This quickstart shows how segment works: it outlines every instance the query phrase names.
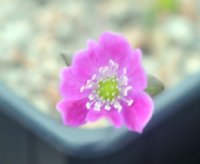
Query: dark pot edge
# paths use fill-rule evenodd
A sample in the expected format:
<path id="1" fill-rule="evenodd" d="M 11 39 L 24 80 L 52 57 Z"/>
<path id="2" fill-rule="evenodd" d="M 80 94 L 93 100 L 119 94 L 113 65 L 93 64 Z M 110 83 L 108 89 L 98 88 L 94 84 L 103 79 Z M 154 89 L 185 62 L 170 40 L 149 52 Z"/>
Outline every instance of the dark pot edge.
<path id="1" fill-rule="evenodd" d="M 179 109 L 190 101 L 192 101 L 192 97 L 196 96 L 197 94 L 200 95 L 200 74 L 198 74 L 188 77 L 184 80 L 176 87 L 169 90 L 161 94 L 155 98 L 155 112 L 153 117 L 149 124 L 145 129 L 143 134 L 137 134 L 130 132 L 124 128 L 119 129 L 115 129 L 110 127 L 102 129 L 88 130 L 70 128 L 59 124 L 58 122 L 43 114 L 34 109 L 34 107 L 28 103 L 28 102 L 14 94 L 14 93 L 2 84 L 0 86 L 0 103 L 5 108 L 0 108 L 0 111 L 11 117 L 37 136 L 41 138 L 48 143 L 57 149 L 65 154 L 70 154 L 74 156 L 87 157 L 95 157 L 107 155 L 116 151 L 117 151 L 139 137 L 143 136 L 161 123 L 165 121 L 175 114 L 181 111 L 174 109 Z"/>

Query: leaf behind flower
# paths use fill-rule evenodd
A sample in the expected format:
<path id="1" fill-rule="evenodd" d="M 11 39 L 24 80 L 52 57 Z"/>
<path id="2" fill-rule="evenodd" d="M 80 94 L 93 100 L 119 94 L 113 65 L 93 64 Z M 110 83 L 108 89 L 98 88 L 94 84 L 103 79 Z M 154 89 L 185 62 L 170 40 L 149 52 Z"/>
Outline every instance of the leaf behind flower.
<path id="1" fill-rule="evenodd" d="M 154 96 L 155 96 L 164 90 L 164 88 L 165 88 L 163 83 L 155 77 L 151 75 L 148 75 L 148 85 L 146 89 L 145 90 L 149 95 L 153 97 Z"/>

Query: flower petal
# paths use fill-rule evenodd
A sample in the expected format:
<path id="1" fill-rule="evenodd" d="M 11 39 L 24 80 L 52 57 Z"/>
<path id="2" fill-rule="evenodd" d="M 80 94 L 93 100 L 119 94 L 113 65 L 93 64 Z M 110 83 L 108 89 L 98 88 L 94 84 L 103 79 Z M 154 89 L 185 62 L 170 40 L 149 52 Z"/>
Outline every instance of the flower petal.
<path id="1" fill-rule="evenodd" d="M 98 120 L 104 116 L 103 112 L 101 111 L 96 111 L 92 109 L 90 111 L 89 109 L 86 119 L 87 122 L 94 122 Z"/>
<path id="2" fill-rule="evenodd" d="M 69 101 L 65 99 L 62 99 L 61 101 L 57 103 L 57 110 L 61 113 L 62 119 L 65 125 L 69 125 L 73 127 L 76 127 L 82 125 L 86 122 L 85 119 L 88 112 L 88 111 L 85 106 L 85 100 L 73 101 Z"/>
<path id="3" fill-rule="evenodd" d="M 80 92 L 80 90 L 81 86 L 85 85 L 87 80 L 87 77 L 83 74 L 79 71 L 81 70 L 76 69 L 76 67 L 71 66 L 64 68 L 61 72 L 61 80 L 59 88 L 60 92 L 62 96 L 68 99 L 75 100 L 81 99 L 87 97 L 89 90 L 88 91 Z"/>
<path id="4" fill-rule="evenodd" d="M 88 40 L 87 44 L 89 49 L 91 53 L 90 53 L 89 57 L 92 62 L 97 68 L 107 65 L 109 60 L 111 59 L 110 56 L 104 55 L 106 54 L 104 50 L 99 44 L 92 40 Z"/>
<path id="5" fill-rule="evenodd" d="M 128 71 L 127 74 L 129 81 L 129 85 L 133 86 L 134 90 L 137 91 L 144 90 L 147 86 L 147 74 L 145 72 L 144 68 L 143 68 L 141 59 L 142 57 L 142 53 L 140 49 L 134 49 L 136 50 L 132 50 L 131 54 L 131 58 L 129 58 L 129 61 L 124 62 L 126 63 L 125 67 L 126 67 Z"/>
<path id="6" fill-rule="evenodd" d="M 91 78 L 91 77 L 97 69 L 97 67 L 95 63 L 94 62 L 95 58 L 94 54 L 93 49 L 87 48 L 89 49 L 82 50 L 78 52 L 76 52 L 73 59 L 72 64 L 73 67 L 76 67 L 77 71 L 78 72 L 83 76 L 87 78 L 87 79 Z"/>
<path id="7" fill-rule="evenodd" d="M 111 53 L 109 54 L 114 57 L 119 57 L 120 54 L 125 52 L 126 51 L 130 49 L 130 46 L 128 42 L 124 37 L 119 34 L 114 33 L 110 32 L 106 32 L 102 34 L 99 40 L 100 45 L 106 50 Z M 121 58 L 121 55 L 120 57 Z"/>
<path id="8" fill-rule="evenodd" d="M 124 121 L 127 127 L 131 130 L 141 133 L 146 125 L 149 121 L 152 116 L 153 110 L 153 102 L 150 96 L 146 94 L 146 93 L 142 91 L 142 92 L 136 94 L 131 96 L 134 101 L 133 105 L 129 107 L 123 109 L 123 115 Z"/>
<path id="9" fill-rule="evenodd" d="M 96 55 L 100 55 L 95 53 L 98 48 L 97 43 L 94 41 L 90 41 L 90 44 L 88 44 L 88 49 L 82 50 L 76 53 L 73 59 L 72 63 L 73 64 L 69 67 L 64 68 L 61 72 L 61 78 L 60 91 L 62 96 L 68 98 L 75 99 L 84 98 L 87 94 L 88 96 L 88 92 L 86 92 L 80 93 L 80 90 L 81 86 L 86 85 L 87 81 L 87 80 L 91 79 L 94 74 L 96 73 L 98 68 L 100 64 L 100 62 Z"/>
<path id="10" fill-rule="evenodd" d="M 103 57 L 107 59 L 108 60 L 112 59 L 113 61 L 117 62 L 120 66 L 123 65 L 124 62 L 127 57 L 129 57 L 129 52 L 131 48 L 127 40 L 122 36 L 118 34 L 110 32 L 106 32 L 102 34 L 99 40 L 99 43 L 103 50 Z"/>
<path id="11" fill-rule="evenodd" d="M 104 117 L 110 121 L 113 125 L 114 126 L 117 128 L 121 127 L 123 123 L 123 120 L 121 114 L 114 109 L 112 109 L 109 111 L 107 111 L 103 109 L 100 111 L 94 111 L 92 108 L 88 113 L 86 118 L 87 122 L 94 122 L 98 120 L 103 117 Z"/>
<path id="12" fill-rule="evenodd" d="M 110 122 L 111 120 L 111 122 L 113 125 L 114 126 L 117 128 L 120 128 L 123 124 L 123 119 L 121 113 L 120 113 L 115 109 L 111 109 L 111 110 L 106 112 L 106 116 L 105 116 Z"/>

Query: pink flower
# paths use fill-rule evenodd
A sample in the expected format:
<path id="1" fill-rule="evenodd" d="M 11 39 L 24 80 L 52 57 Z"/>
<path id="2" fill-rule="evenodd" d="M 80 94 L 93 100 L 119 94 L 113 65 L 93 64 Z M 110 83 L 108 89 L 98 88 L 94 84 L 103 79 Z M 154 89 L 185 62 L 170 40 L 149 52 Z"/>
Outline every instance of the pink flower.
<path id="1" fill-rule="evenodd" d="M 74 127 L 82 125 L 88 122 L 93 122 L 103 117 L 109 120 L 115 127 L 119 128 L 124 124 L 131 130 L 138 132 L 142 132 L 144 127 L 149 121 L 153 112 L 153 102 L 151 98 L 144 90 L 147 86 L 147 76 L 141 64 L 141 60 L 142 54 L 140 49 L 132 49 L 127 40 L 120 35 L 109 32 L 103 33 L 98 42 L 91 40 L 88 43 L 88 48 L 76 53 L 71 66 L 64 68 L 61 72 L 60 92 L 63 98 L 57 105 L 57 109 L 61 113 L 64 124 Z"/>

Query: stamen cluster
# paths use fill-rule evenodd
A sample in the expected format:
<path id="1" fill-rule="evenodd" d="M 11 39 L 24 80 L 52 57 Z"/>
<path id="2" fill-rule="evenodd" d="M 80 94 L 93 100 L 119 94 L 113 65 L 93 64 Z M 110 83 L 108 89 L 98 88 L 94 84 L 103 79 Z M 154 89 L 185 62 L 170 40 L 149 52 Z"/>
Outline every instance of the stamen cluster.
<path id="1" fill-rule="evenodd" d="M 117 63 L 116 64 L 113 60 L 109 60 L 108 66 L 104 66 L 99 68 L 97 73 L 93 75 L 91 79 L 87 80 L 86 85 L 81 86 L 80 91 L 81 92 L 82 92 L 86 90 L 90 90 L 91 91 L 88 97 L 88 101 L 86 104 L 86 108 L 89 109 L 94 108 L 95 111 L 99 111 L 102 109 L 108 110 L 108 111 L 112 108 L 116 109 L 119 113 L 122 109 L 122 107 L 121 103 L 123 102 L 127 103 L 128 106 L 130 106 L 134 103 L 132 99 L 127 99 L 128 93 L 132 88 L 132 86 L 128 86 L 127 68 L 123 68 L 123 72 L 119 76 L 118 69 L 119 67 Z"/>

